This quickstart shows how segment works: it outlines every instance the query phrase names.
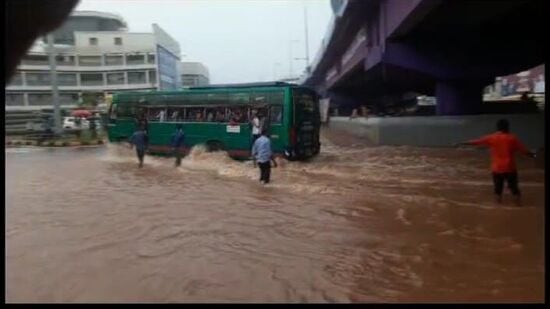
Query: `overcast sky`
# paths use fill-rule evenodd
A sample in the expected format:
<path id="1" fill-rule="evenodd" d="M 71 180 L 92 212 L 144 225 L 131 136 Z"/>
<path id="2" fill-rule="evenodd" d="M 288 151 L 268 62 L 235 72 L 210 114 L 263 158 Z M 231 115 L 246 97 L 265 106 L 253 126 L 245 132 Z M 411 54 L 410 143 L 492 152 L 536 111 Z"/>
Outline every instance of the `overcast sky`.
<path id="1" fill-rule="evenodd" d="M 81 0 L 76 10 L 92 10 L 116 13 L 125 18 L 130 32 L 152 32 L 152 24 L 156 23 L 179 42 L 183 56 L 182 61 L 199 61 L 206 65 L 210 72 L 211 83 L 234 83 L 271 80 L 288 76 L 290 71 L 289 59 L 291 49 L 293 58 L 305 58 L 304 4 L 307 7 L 310 63 L 312 61 L 324 36 L 332 14 L 329 0 L 104 0 Z M 292 60 L 292 71 L 294 76 L 301 74 L 305 66 L 305 60 Z"/>

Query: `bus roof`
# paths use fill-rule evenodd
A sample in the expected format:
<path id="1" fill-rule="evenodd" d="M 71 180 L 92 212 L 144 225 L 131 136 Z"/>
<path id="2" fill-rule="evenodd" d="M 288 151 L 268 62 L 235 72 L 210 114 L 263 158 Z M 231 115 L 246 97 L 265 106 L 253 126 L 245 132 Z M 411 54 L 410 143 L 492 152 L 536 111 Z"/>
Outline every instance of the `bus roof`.
<path id="1" fill-rule="evenodd" d="M 191 90 L 201 89 L 205 89 L 226 88 L 243 88 L 266 87 L 285 87 L 296 86 L 298 85 L 294 84 L 283 82 L 257 82 L 253 83 L 249 83 L 231 84 L 216 84 L 203 86 L 191 87 L 187 88 Z"/>

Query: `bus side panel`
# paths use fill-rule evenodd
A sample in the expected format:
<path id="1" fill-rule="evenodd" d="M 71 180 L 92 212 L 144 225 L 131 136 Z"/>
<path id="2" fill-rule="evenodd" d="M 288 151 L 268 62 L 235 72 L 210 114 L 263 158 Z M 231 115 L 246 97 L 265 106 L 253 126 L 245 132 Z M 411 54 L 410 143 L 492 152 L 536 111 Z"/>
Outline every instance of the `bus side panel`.
<path id="1" fill-rule="evenodd" d="M 221 142 L 226 150 L 242 150 L 246 151 L 250 150 L 251 144 L 251 133 L 248 124 L 241 124 L 239 132 L 227 132 L 233 130 L 237 131 L 234 126 L 228 129 L 228 124 L 223 123 L 181 123 L 185 136 L 185 146 L 190 148 L 197 145 L 204 144 L 210 141 L 214 141 Z M 150 146 L 169 146 L 171 142 L 171 138 L 175 131 L 178 123 L 156 122 L 149 122 Z"/>
<path id="2" fill-rule="evenodd" d="M 118 119 L 108 125 L 108 137 L 110 142 L 114 142 L 125 141 L 134 133 L 135 129 L 135 124 L 134 120 L 130 119 Z"/>

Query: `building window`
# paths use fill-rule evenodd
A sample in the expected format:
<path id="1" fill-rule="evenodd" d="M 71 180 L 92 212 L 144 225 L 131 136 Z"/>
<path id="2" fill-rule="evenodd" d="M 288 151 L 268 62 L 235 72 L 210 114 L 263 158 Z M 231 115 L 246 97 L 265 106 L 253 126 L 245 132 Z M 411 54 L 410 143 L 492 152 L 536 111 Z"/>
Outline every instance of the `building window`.
<path id="1" fill-rule="evenodd" d="M 20 72 L 16 72 L 18 73 L 14 74 L 9 83 L 9 85 L 14 86 L 19 85 L 23 85 L 22 74 Z"/>
<path id="2" fill-rule="evenodd" d="M 57 55 L 56 58 L 56 63 L 57 65 L 70 66 L 74 66 L 75 64 L 75 56 L 69 56 L 61 55 Z"/>
<path id="3" fill-rule="evenodd" d="M 21 64 L 26 65 L 48 65 L 49 63 L 47 55 L 27 55 L 22 58 Z"/>
<path id="4" fill-rule="evenodd" d="M 156 84 L 156 71 L 152 70 L 148 72 L 149 76 L 149 82 L 154 85 Z"/>
<path id="5" fill-rule="evenodd" d="M 39 93 L 31 93 L 33 94 L 28 94 L 28 101 L 29 105 L 38 106 L 52 106 L 53 104 L 52 99 L 52 95 L 48 93 L 41 94 Z"/>
<path id="6" fill-rule="evenodd" d="M 148 54 L 147 57 L 147 62 L 150 64 L 154 64 L 155 62 L 155 54 Z"/>
<path id="7" fill-rule="evenodd" d="M 106 55 L 105 58 L 105 64 L 108 65 L 112 66 L 115 65 L 123 65 L 124 63 L 123 59 L 123 55 Z"/>
<path id="8" fill-rule="evenodd" d="M 78 103 L 79 99 L 78 94 L 76 93 L 63 93 L 59 95 L 59 99 L 60 105 L 75 105 Z"/>
<path id="9" fill-rule="evenodd" d="M 115 45 L 122 45 L 122 38 L 120 37 L 115 37 L 114 40 Z"/>
<path id="10" fill-rule="evenodd" d="M 139 54 L 135 55 L 135 54 L 133 55 L 127 55 L 127 65 L 134 65 L 141 64 L 145 64 L 144 54 Z"/>
<path id="11" fill-rule="evenodd" d="M 23 106 L 24 104 L 24 95 L 22 94 L 6 94 L 5 97 L 5 105 L 8 106 Z"/>
<path id="12" fill-rule="evenodd" d="M 98 39 L 94 37 L 90 37 L 92 38 L 89 38 L 89 45 L 95 46 L 98 45 Z"/>
<path id="13" fill-rule="evenodd" d="M 101 66 L 101 56 L 79 56 L 79 65 L 82 66 Z"/>
<path id="14" fill-rule="evenodd" d="M 128 72 L 128 84 L 144 84 L 146 83 L 146 79 L 145 72 Z"/>
<path id="15" fill-rule="evenodd" d="M 26 75 L 27 85 L 32 86 L 47 86 L 51 85 L 51 77 L 50 73 L 27 73 Z"/>
<path id="16" fill-rule="evenodd" d="M 124 84 L 125 82 L 124 73 L 108 73 L 107 76 L 107 84 L 110 85 L 117 85 Z"/>
<path id="17" fill-rule="evenodd" d="M 81 79 L 81 85 L 84 86 L 94 86 L 103 85 L 103 75 L 100 73 L 81 73 L 80 77 Z"/>
<path id="18" fill-rule="evenodd" d="M 77 77 L 75 73 L 58 73 L 57 76 L 58 84 L 62 86 L 76 86 L 77 84 Z"/>

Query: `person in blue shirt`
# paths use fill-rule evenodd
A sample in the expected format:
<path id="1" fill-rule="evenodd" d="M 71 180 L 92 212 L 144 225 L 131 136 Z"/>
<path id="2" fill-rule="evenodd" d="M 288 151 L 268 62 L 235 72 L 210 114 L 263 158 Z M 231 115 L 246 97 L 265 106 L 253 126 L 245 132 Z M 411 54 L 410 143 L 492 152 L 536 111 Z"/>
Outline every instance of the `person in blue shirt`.
<path id="1" fill-rule="evenodd" d="M 181 125 L 177 125 L 176 127 L 176 131 L 172 136 L 171 141 L 171 145 L 173 149 L 174 155 L 176 159 L 175 165 L 176 167 L 181 165 L 181 149 L 184 145 L 185 135 L 184 133 Z"/>
<path id="2" fill-rule="evenodd" d="M 252 148 L 252 152 L 254 167 L 259 166 L 260 170 L 260 181 L 262 184 L 266 184 L 270 182 L 271 162 L 273 162 L 274 167 L 277 167 L 277 163 L 274 159 L 273 154 L 271 147 L 271 142 L 269 138 L 266 130 L 262 130 L 261 135 L 254 143 Z"/>
<path id="3" fill-rule="evenodd" d="M 140 169 L 143 165 L 144 158 L 145 152 L 148 146 L 148 136 L 145 131 L 146 130 L 142 127 L 141 127 L 130 137 L 129 141 L 131 145 L 131 147 L 135 146 L 139 162 Z"/>

